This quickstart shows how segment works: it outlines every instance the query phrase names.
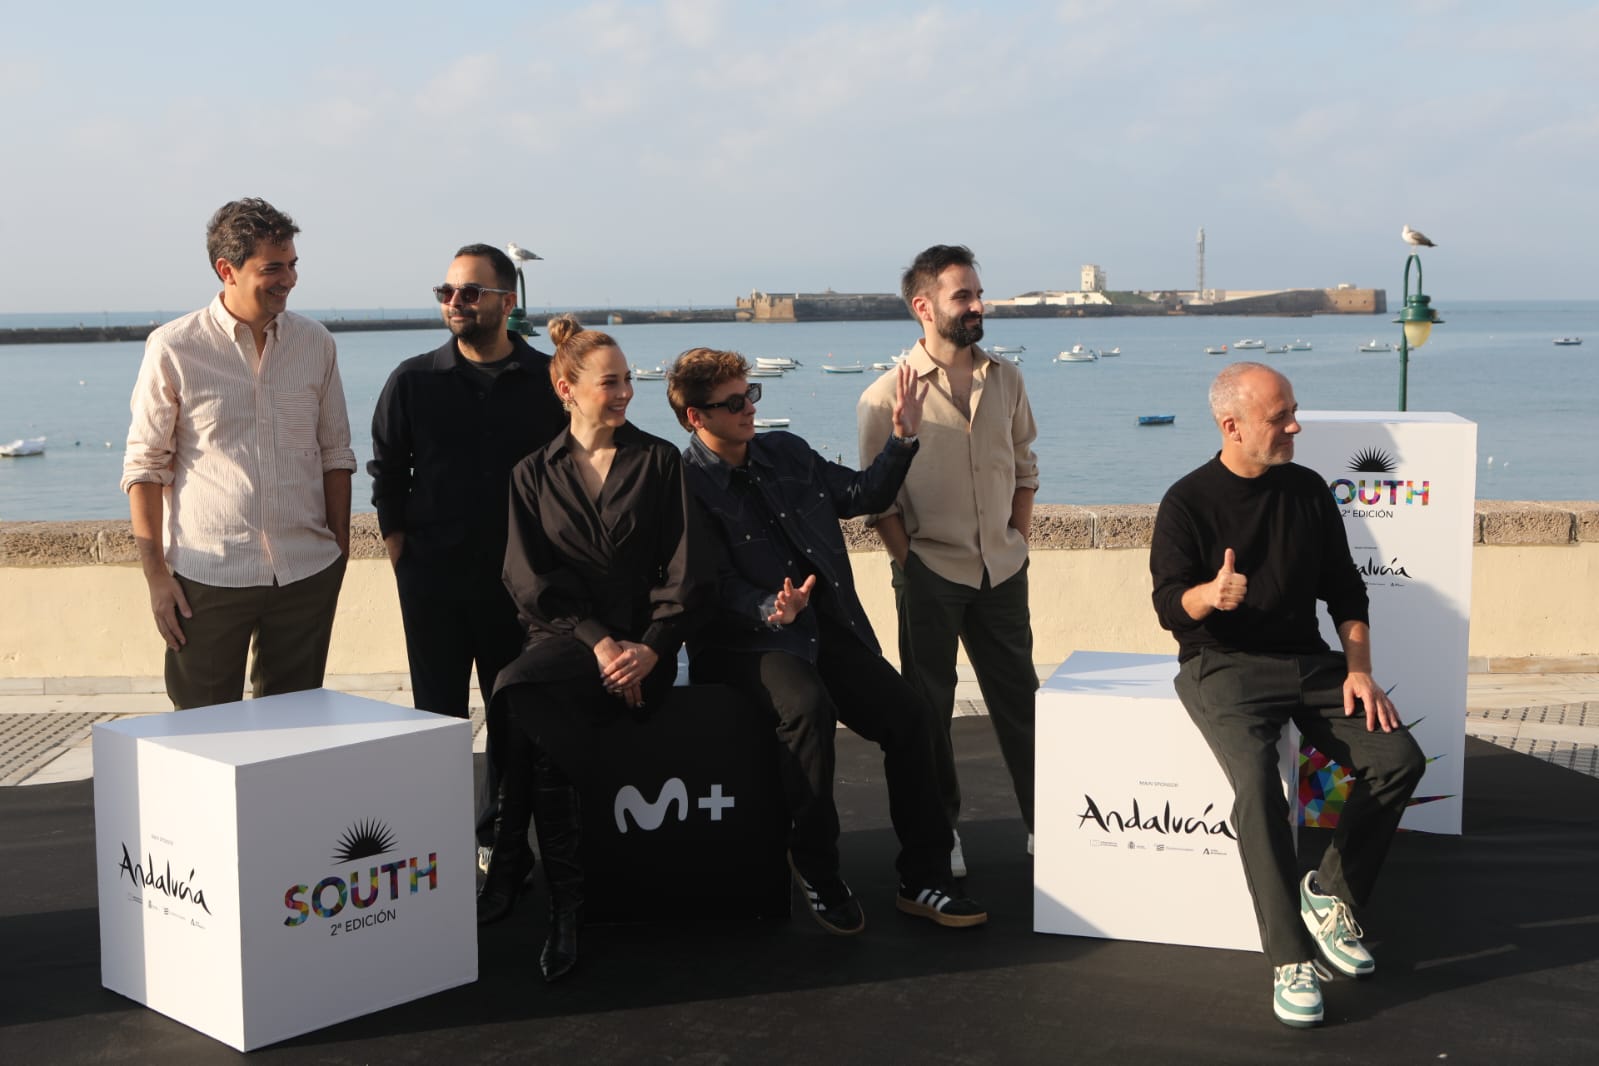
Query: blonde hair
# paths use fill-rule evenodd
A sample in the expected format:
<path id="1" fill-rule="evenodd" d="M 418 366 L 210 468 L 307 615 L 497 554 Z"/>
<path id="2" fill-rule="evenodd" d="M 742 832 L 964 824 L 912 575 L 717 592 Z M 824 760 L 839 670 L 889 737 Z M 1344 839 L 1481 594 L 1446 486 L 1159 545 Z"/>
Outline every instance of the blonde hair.
<path id="1" fill-rule="evenodd" d="M 550 338 L 556 348 L 550 367 L 551 386 L 562 379 L 573 384 L 583 369 L 588 357 L 593 351 L 603 348 L 621 348 L 611 336 L 601 331 L 586 329 L 574 315 L 566 313 L 548 321 L 547 327 Z"/>

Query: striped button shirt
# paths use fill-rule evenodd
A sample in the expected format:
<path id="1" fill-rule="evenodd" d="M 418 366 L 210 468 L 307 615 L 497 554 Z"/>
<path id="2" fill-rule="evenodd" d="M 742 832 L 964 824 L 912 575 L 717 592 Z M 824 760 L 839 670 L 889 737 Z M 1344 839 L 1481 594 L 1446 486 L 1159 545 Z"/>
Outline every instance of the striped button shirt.
<path id="1" fill-rule="evenodd" d="M 289 312 L 280 313 L 267 328 L 267 342 L 258 359 L 249 326 L 232 318 L 218 295 L 209 306 L 164 325 L 150 335 L 131 401 L 132 415 L 121 482 L 123 492 L 138 482 L 164 485 L 165 515 L 163 538 L 166 560 L 179 575 L 203 583 L 229 588 L 285 584 L 317 574 L 338 559 L 340 550 L 326 519 L 323 473 L 356 468 L 333 337 L 320 323 Z"/>

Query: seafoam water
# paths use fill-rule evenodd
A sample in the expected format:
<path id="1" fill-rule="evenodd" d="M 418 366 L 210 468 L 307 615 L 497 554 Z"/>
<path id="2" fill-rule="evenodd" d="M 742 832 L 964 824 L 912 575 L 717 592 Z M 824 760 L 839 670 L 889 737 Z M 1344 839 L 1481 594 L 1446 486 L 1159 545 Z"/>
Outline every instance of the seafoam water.
<path id="1" fill-rule="evenodd" d="M 1040 428 L 1041 503 L 1154 503 L 1174 479 L 1206 459 L 1218 445 L 1204 397 L 1214 372 L 1235 357 L 1275 364 L 1292 378 L 1302 409 L 1393 411 L 1397 405 L 1399 355 L 1358 353 L 1364 340 L 1398 340 L 1391 315 L 1297 318 L 1198 317 L 989 320 L 985 344 L 1026 347 L 1022 365 Z M 1492 499 L 1599 500 L 1599 301 L 1444 304 L 1430 343 L 1411 355 L 1409 408 L 1453 412 L 1479 423 L 1477 496 Z M 0 520 L 125 517 L 128 505 L 118 489 L 129 396 L 142 352 L 140 343 L 0 347 L 0 440 L 46 435 L 46 456 L 0 461 Z M 698 344 L 796 358 L 805 365 L 781 379 L 765 379 L 761 416 L 791 418 L 791 428 L 828 456 L 856 462 L 854 403 L 874 374 L 826 375 L 821 364 L 886 361 L 919 336 L 913 322 L 615 326 L 611 328 L 631 363 L 651 368 Z M 363 464 L 370 456 L 369 425 L 378 392 L 397 361 L 443 342 L 441 330 L 337 335 L 356 451 Z M 669 439 L 686 440 L 666 404 L 664 382 L 640 381 L 631 414 L 636 425 Z M 1262 338 L 1271 347 L 1301 338 L 1313 344 L 1312 352 L 1203 354 L 1204 347 Z M 1052 355 L 1077 343 L 1094 348 L 1121 347 L 1122 356 L 1084 364 L 1055 364 Z M 1137 416 L 1174 413 L 1171 427 L 1138 427 Z M 364 469 L 356 478 L 356 509 L 371 509 Z M 1554 336 L 1586 336 L 1582 347 L 1554 347 Z M 65 318 L 95 324 L 97 314 Z"/>

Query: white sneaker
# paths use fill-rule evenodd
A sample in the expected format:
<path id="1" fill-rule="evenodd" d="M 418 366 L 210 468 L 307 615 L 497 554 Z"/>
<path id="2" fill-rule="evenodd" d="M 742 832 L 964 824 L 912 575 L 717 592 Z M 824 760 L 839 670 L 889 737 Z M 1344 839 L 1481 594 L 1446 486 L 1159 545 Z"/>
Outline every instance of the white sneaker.
<path id="1" fill-rule="evenodd" d="M 968 872 L 964 857 L 960 838 L 957 832 L 952 831 L 953 845 L 950 855 L 951 874 L 954 878 L 965 878 Z"/>
<path id="2" fill-rule="evenodd" d="M 1312 962 L 1307 961 L 1274 967 L 1273 1007 L 1277 1019 L 1290 1027 L 1306 1028 L 1318 1025 L 1323 1021 L 1323 1001 L 1318 976 Z"/>

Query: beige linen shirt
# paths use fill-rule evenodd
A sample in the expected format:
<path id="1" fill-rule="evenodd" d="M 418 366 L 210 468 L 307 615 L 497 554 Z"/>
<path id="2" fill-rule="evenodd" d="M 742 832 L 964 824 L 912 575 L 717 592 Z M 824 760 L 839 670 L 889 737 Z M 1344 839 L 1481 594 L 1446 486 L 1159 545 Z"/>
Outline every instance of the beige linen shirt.
<path id="1" fill-rule="evenodd" d="M 985 569 L 995 586 L 1018 573 L 1027 559 L 1027 544 L 1023 534 L 1009 526 L 1014 494 L 1018 488 L 1037 489 L 1038 465 L 1033 447 L 1038 432 L 1019 370 L 1007 361 L 995 359 L 975 346 L 970 423 L 953 401 L 948 377 L 918 341 L 906 358 L 921 380 L 930 382 L 919 431 L 920 450 L 889 514 L 900 514 L 917 557 L 943 579 L 979 589 Z M 861 464 L 866 464 L 880 452 L 891 431 L 897 371 L 889 371 L 864 391 L 857 408 Z"/>
<path id="2" fill-rule="evenodd" d="M 280 313 L 267 327 L 267 342 L 258 359 L 250 328 L 229 315 L 219 294 L 208 307 L 164 325 L 150 334 L 130 404 L 132 413 L 121 483 L 124 492 L 140 481 L 164 485 L 164 541 L 166 561 L 184 578 L 228 588 L 286 584 L 320 573 L 341 555 L 336 539 L 327 525 L 323 473 L 355 469 L 346 405 L 331 335 L 320 323 L 289 312 Z"/>

